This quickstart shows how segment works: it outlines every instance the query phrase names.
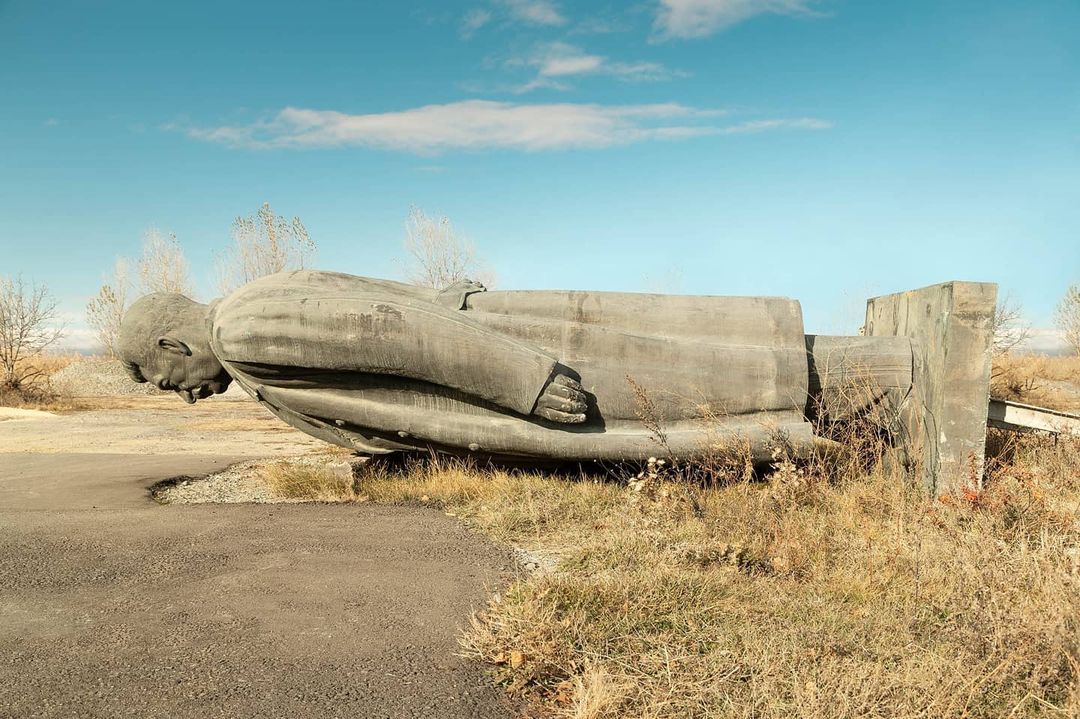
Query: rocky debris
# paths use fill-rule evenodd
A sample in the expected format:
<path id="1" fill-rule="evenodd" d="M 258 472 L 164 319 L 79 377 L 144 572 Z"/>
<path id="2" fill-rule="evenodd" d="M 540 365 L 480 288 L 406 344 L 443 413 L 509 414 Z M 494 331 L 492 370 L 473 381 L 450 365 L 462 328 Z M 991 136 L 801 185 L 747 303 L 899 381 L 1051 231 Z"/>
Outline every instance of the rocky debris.
<path id="1" fill-rule="evenodd" d="M 533 548 L 526 548 L 515 545 L 512 549 L 516 563 L 520 568 L 529 573 L 542 572 L 546 574 L 553 572 L 557 569 L 561 556 L 555 552 Z"/>
<path id="2" fill-rule="evenodd" d="M 61 394 L 77 397 L 104 396 L 157 395 L 163 393 L 151 384 L 133 382 L 119 361 L 111 358 L 87 357 L 71 364 L 52 375 L 50 382 L 53 390 Z"/>
<path id="3" fill-rule="evenodd" d="M 52 375 L 50 379 L 51 388 L 59 394 L 74 397 L 127 396 L 148 396 L 172 394 L 159 390 L 151 383 L 139 383 L 132 381 L 119 361 L 111 358 L 95 357 L 87 357 L 71 364 Z M 246 398 L 247 394 L 234 383 L 218 398 Z"/>
<path id="4" fill-rule="evenodd" d="M 273 495 L 261 476 L 259 469 L 267 464 L 268 460 L 260 459 L 238 463 L 220 472 L 201 477 L 180 477 L 164 481 L 151 488 L 151 493 L 155 500 L 164 504 L 243 503 L 293 503 L 301 500 L 286 499 Z"/>

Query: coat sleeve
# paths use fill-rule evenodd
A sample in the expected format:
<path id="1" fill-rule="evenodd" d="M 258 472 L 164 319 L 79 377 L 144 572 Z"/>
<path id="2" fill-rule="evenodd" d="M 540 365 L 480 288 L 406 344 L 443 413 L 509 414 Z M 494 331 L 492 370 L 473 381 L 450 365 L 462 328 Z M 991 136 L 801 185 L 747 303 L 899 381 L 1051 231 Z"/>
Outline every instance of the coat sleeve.
<path id="1" fill-rule="evenodd" d="M 450 387 L 522 414 L 529 414 L 557 364 L 557 358 L 533 345 L 478 324 L 465 313 L 396 293 L 378 291 L 353 293 L 346 297 L 262 293 L 247 298 L 234 296 L 217 308 L 213 322 L 213 345 L 221 360 L 244 363 L 393 375 Z"/>

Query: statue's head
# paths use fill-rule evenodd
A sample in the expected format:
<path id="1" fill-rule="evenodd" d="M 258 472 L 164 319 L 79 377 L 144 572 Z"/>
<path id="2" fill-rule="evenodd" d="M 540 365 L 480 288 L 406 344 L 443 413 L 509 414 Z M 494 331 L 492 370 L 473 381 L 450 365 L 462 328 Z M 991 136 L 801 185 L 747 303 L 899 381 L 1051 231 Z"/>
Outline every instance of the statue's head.
<path id="1" fill-rule="evenodd" d="M 225 391 L 231 380 L 211 349 L 209 308 L 182 295 L 173 293 L 154 293 L 138 299 L 125 314 L 121 324 L 118 342 L 119 355 L 130 377 L 137 382 L 151 382 L 160 389 L 176 391 L 188 404 Z"/>

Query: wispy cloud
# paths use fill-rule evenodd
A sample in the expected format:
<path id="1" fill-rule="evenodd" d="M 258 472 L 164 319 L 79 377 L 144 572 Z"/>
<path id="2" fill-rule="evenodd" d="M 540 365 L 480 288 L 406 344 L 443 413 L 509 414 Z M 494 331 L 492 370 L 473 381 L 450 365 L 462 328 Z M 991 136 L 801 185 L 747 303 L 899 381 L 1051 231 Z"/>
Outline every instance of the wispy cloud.
<path id="1" fill-rule="evenodd" d="M 549 0 L 497 0 L 496 4 L 506 9 L 512 18 L 535 25 L 560 26 L 567 23 L 567 19 L 555 4 Z"/>
<path id="2" fill-rule="evenodd" d="M 586 17 L 575 23 L 568 31 L 570 35 L 594 35 L 619 33 L 631 30 L 634 24 L 624 15 L 613 15 Z"/>
<path id="3" fill-rule="evenodd" d="M 612 61 L 604 56 L 589 54 L 577 47 L 563 42 L 554 42 L 539 46 L 529 58 L 512 60 L 509 65 L 523 65 L 535 68 L 538 75 L 530 81 L 513 89 L 518 94 L 540 88 L 568 89 L 563 80 L 575 76 L 603 74 L 626 81 L 647 81 L 666 80 L 685 73 L 673 71 L 658 63 L 648 62 L 625 63 Z"/>
<path id="4" fill-rule="evenodd" d="M 461 35 L 466 39 L 472 36 L 477 31 L 489 23 L 493 17 L 491 11 L 483 8 L 475 8 L 468 11 L 462 19 L 460 29 Z"/>
<path id="5" fill-rule="evenodd" d="M 568 19 L 561 11 L 557 5 L 550 0 L 489 0 L 486 4 L 476 6 L 468 10 L 462 17 L 459 28 L 462 38 L 469 39 L 479 30 L 490 25 L 497 27 L 510 27 L 522 24 L 538 26 L 557 27 L 568 24 Z"/>
<path id="6" fill-rule="evenodd" d="M 454 150 L 507 149 L 526 151 L 543 151 L 607 147 L 660 139 L 669 140 L 785 129 L 819 130 L 831 126 L 827 122 L 810 118 L 761 120 L 726 126 L 713 124 L 725 111 L 698 109 L 674 103 L 614 106 L 570 103 L 524 104 L 478 100 L 470 100 L 385 113 L 351 114 L 327 110 L 285 108 L 271 118 L 251 124 L 205 128 L 171 126 L 166 129 L 181 130 L 192 138 L 242 148 L 318 148 L 358 146 L 425 154 Z"/>
<path id="7" fill-rule="evenodd" d="M 718 134 L 747 134 L 786 129 L 791 130 L 826 130 L 835 126 L 832 122 L 816 118 L 803 117 L 797 118 L 770 119 L 747 121 L 717 129 Z"/>
<path id="8" fill-rule="evenodd" d="M 654 26 L 658 37 L 662 39 L 704 37 L 761 14 L 803 15 L 814 15 L 813 7 L 818 0 L 661 0 Z"/>

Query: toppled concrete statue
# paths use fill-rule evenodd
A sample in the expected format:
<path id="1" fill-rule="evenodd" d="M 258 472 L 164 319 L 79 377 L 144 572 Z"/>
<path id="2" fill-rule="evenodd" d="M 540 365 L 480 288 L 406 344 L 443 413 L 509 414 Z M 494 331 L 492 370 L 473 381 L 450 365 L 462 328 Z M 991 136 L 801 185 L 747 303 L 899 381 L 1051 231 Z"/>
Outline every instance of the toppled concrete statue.
<path id="1" fill-rule="evenodd" d="M 138 299 L 122 321 L 120 353 L 132 377 L 178 393 L 190 403 L 224 391 L 232 380 L 285 422 L 325 441 L 369 453 L 436 449 L 451 453 L 551 460 L 638 460 L 658 453 L 658 441 L 675 456 L 694 456 L 726 437 L 744 437 L 757 459 L 765 462 L 778 435 L 797 452 L 814 444 L 812 415 L 848 416 L 885 404 L 899 417 L 912 458 L 930 462 L 932 476 L 957 472 L 965 461 L 981 462 L 981 435 L 973 439 L 967 405 L 981 392 L 982 429 L 985 433 L 990 324 L 995 286 L 954 283 L 870 301 L 867 337 L 805 336 L 799 302 L 784 298 L 683 296 L 573 291 L 490 291 L 468 280 L 441 291 L 345 274 L 304 270 L 263 277 L 206 306 L 176 294 L 154 294 Z"/>

